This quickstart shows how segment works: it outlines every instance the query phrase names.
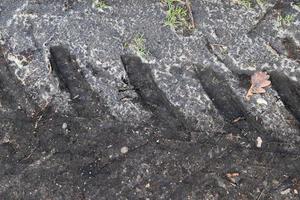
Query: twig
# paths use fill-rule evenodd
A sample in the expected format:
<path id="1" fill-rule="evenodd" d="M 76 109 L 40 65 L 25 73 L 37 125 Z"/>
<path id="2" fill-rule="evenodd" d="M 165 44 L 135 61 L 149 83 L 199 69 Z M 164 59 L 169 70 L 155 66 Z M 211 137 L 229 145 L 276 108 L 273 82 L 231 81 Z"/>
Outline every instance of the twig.
<path id="1" fill-rule="evenodd" d="M 270 43 L 266 43 L 265 45 L 267 50 L 271 52 L 273 54 L 277 56 L 280 56 L 280 54 Z"/>
<path id="2" fill-rule="evenodd" d="M 49 106 L 52 101 L 52 98 L 51 100 L 46 102 L 46 103 L 41 110 L 37 113 L 32 115 L 32 118 L 35 119 L 36 119 L 34 127 L 34 131 L 35 133 L 38 127 L 39 122 L 40 122 L 43 117 L 45 113 L 45 111 L 46 113 L 48 108 L 49 110 Z"/>
<path id="3" fill-rule="evenodd" d="M 52 65 L 51 64 L 50 62 L 48 65 L 48 75 L 50 75 L 52 73 L 53 69 Z"/>
<path id="4" fill-rule="evenodd" d="M 227 48 L 227 46 L 222 44 L 211 44 L 211 46 L 217 46 L 223 48 Z"/>
<path id="5" fill-rule="evenodd" d="M 261 197 L 265 189 L 263 189 L 259 195 L 256 199 L 256 200 L 260 200 Z"/>
<path id="6" fill-rule="evenodd" d="M 190 1 L 188 0 L 184 1 L 186 2 L 187 10 L 188 8 L 189 15 L 191 22 L 192 28 L 195 29 L 195 24 L 192 12 L 191 5 Z"/>
<path id="7" fill-rule="evenodd" d="M 37 148 L 36 146 L 30 153 L 29 155 L 21 159 L 19 162 L 22 161 L 29 159 Z"/>
<path id="8" fill-rule="evenodd" d="M 245 97 L 246 100 L 249 101 L 250 101 L 250 97 L 254 94 L 252 93 L 253 87 L 253 86 L 252 84 L 248 91 Z"/>

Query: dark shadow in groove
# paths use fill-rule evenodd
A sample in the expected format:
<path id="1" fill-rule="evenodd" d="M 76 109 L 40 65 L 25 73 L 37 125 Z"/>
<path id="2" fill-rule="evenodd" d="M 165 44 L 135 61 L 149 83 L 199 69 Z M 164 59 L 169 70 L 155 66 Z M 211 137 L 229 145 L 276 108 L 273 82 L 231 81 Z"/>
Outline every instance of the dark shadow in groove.
<path id="1" fill-rule="evenodd" d="M 287 57 L 294 60 L 299 63 L 300 63 L 300 48 L 295 42 L 293 38 L 291 38 L 287 37 L 287 38 L 282 39 L 282 43 L 284 46 L 287 52 Z"/>
<path id="2" fill-rule="evenodd" d="M 147 109 L 153 113 L 153 117 L 155 124 L 156 124 L 163 129 L 163 133 L 166 138 L 180 140 L 190 140 L 190 135 L 187 123 L 182 113 L 179 112 L 177 108 L 171 104 L 164 93 L 157 85 L 154 79 L 149 65 L 142 63 L 141 59 L 137 57 L 128 55 L 122 55 L 121 58 L 130 83 L 134 88 L 134 89 L 139 96 L 141 104 Z"/>
<path id="3" fill-rule="evenodd" d="M 201 68 L 201 66 L 196 66 L 196 73 L 205 91 L 212 101 L 222 116 L 230 123 L 235 119 L 239 117 L 245 118 L 247 122 L 247 126 L 241 123 L 236 123 L 236 127 L 242 130 L 245 129 L 248 131 L 266 132 L 264 128 L 251 116 L 243 104 L 240 99 L 232 90 L 228 84 L 225 80 L 225 77 L 222 77 L 219 73 L 215 72 L 212 68 Z"/>
<path id="4" fill-rule="evenodd" d="M 299 124 L 300 122 L 300 84 L 295 81 L 293 81 L 283 73 L 278 72 L 274 72 L 269 73 L 271 74 L 271 78 L 272 86 L 278 93 L 285 106 L 295 118 L 298 122 Z"/>
<path id="5" fill-rule="evenodd" d="M 70 94 L 72 105 L 76 111 L 79 116 L 89 117 L 102 116 L 106 111 L 107 113 L 107 109 L 104 105 L 104 102 L 96 92 L 92 90 L 88 82 L 86 81 L 84 76 L 80 70 L 78 64 L 75 59 L 70 53 L 68 49 L 62 46 L 56 46 L 50 48 L 50 62 L 54 72 L 57 76 L 59 78 L 60 88 Z"/>

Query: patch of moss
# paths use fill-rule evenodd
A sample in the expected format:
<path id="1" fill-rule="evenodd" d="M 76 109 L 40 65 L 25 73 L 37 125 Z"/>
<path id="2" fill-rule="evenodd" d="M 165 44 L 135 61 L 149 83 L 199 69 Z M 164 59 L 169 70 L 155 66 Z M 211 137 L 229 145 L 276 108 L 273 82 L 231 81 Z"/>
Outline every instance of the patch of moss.
<path id="1" fill-rule="evenodd" d="M 277 19 L 278 23 L 282 26 L 287 26 L 291 25 L 294 21 L 295 20 L 295 16 L 294 16 L 290 14 L 286 15 L 279 15 Z"/>

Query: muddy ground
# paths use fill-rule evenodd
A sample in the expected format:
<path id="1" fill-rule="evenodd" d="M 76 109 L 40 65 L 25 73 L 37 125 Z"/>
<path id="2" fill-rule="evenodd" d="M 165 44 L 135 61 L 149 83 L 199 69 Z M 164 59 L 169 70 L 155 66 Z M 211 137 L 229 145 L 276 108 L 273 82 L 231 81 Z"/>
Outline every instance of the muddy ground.
<path id="1" fill-rule="evenodd" d="M 236 0 L 190 0 L 194 29 L 186 31 L 165 26 L 167 9 L 165 4 L 157 0 L 106 0 L 108 7 L 99 9 L 92 0 L 1 0 L 0 5 L 0 199 L 81 199 L 245 199 L 300 199 L 300 12 L 299 1 L 279 0 L 253 1 L 249 8 Z M 245 96 L 250 85 L 250 76 L 256 71 L 267 71 L 270 75 L 272 84 L 264 94 L 256 94 L 247 102 Z M 134 46 L 134 38 L 138 35 L 142 36 L 146 53 L 140 52 Z"/>

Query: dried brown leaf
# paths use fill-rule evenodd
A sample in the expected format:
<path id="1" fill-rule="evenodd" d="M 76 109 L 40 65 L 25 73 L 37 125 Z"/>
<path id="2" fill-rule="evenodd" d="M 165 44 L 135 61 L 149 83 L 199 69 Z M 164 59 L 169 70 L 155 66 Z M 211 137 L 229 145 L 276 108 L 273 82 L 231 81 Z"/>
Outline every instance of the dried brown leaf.
<path id="1" fill-rule="evenodd" d="M 266 73 L 268 72 L 264 72 L 258 71 L 260 72 L 255 72 L 251 77 L 251 86 L 248 91 L 246 95 L 246 99 L 249 100 L 250 100 L 250 97 L 254 94 L 264 93 L 267 91 L 263 88 L 270 86 L 271 85 L 271 81 L 269 80 L 270 76 Z"/>
<path id="2" fill-rule="evenodd" d="M 229 178 L 231 178 L 239 176 L 239 173 L 238 172 L 234 172 L 232 173 L 228 173 L 225 175 Z"/>
<path id="3" fill-rule="evenodd" d="M 236 178 L 239 177 L 240 174 L 238 172 L 234 172 L 232 173 L 227 173 L 226 176 L 229 181 L 234 184 L 238 183 L 237 182 Z"/>
<path id="4" fill-rule="evenodd" d="M 263 88 L 252 88 L 252 93 L 257 94 L 261 93 L 265 93 L 267 91 Z"/>

